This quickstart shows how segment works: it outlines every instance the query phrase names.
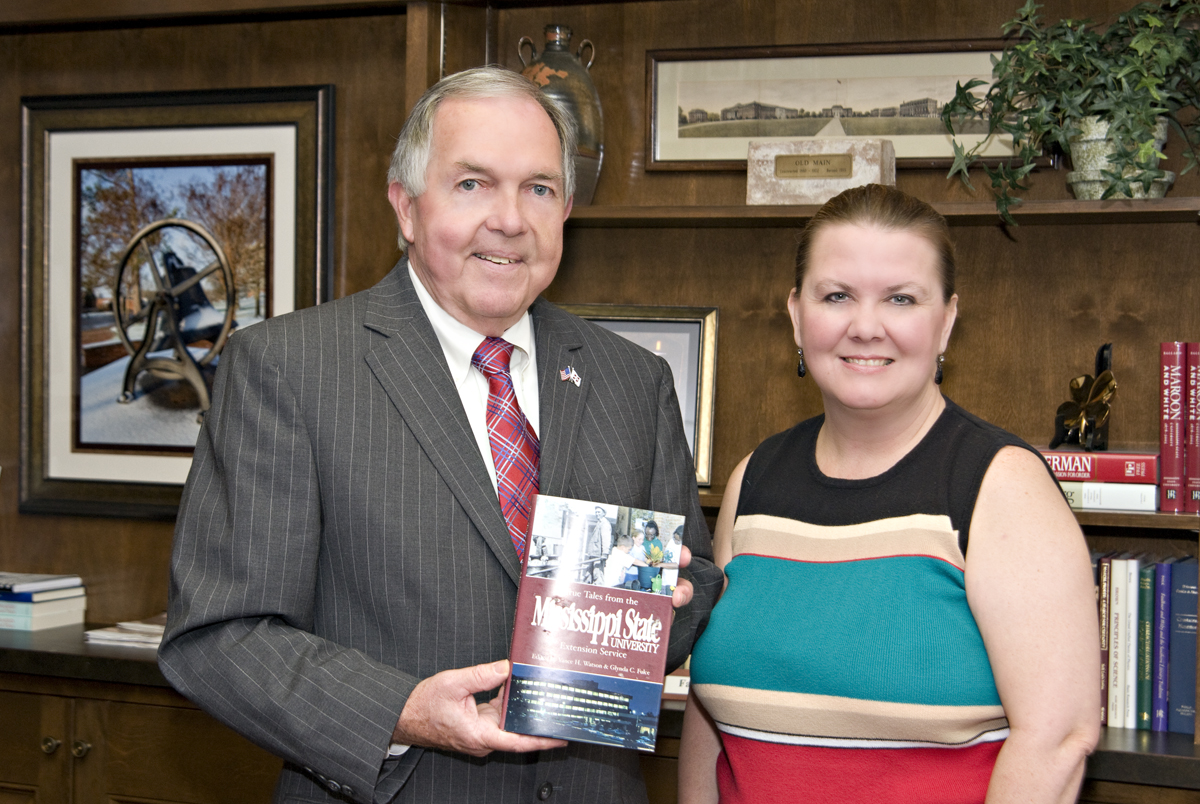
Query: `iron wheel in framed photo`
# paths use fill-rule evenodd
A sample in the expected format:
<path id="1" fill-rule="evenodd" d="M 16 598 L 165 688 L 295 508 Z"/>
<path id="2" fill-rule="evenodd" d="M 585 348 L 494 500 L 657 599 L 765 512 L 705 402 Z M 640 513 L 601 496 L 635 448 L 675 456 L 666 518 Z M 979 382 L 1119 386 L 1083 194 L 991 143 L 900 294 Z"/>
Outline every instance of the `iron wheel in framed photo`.
<path id="1" fill-rule="evenodd" d="M 170 518 L 175 515 L 223 345 L 232 333 L 270 317 L 318 303 L 328 297 L 333 94 L 331 85 L 253 89 L 23 98 L 22 103 L 23 166 L 22 233 L 21 512 Z"/>

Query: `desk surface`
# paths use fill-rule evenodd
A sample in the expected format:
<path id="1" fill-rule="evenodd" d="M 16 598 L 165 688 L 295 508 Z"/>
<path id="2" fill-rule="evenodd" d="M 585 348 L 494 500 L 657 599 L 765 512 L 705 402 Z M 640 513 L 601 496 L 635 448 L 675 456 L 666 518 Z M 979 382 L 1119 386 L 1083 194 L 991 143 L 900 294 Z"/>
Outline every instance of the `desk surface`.
<path id="1" fill-rule="evenodd" d="M 157 687 L 171 687 L 157 667 L 156 650 L 152 648 L 88 643 L 83 640 L 84 625 L 74 625 L 31 632 L 0 629 L 0 672 Z"/>

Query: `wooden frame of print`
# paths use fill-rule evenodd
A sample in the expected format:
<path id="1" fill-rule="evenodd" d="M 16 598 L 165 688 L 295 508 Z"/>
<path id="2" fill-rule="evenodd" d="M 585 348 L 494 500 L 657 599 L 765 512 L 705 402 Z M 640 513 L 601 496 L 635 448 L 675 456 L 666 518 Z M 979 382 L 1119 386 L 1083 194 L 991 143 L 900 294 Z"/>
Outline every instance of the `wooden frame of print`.
<path id="1" fill-rule="evenodd" d="M 898 168 L 949 168 L 954 153 L 946 133 L 912 135 L 896 134 L 897 125 L 916 127 L 905 118 L 919 119 L 917 110 L 932 100 L 943 104 L 953 96 L 955 82 L 977 77 L 991 80 L 991 55 L 1003 49 L 1004 40 L 977 40 L 871 44 L 664 50 L 646 52 L 647 109 L 647 170 L 746 170 L 746 144 L 752 139 L 794 139 L 807 136 L 855 136 L 843 132 L 841 111 L 872 108 L 879 114 L 844 118 L 853 133 L 892 139 Z M 738 127 L 738 135 L 696 136 L 705 129 L 694 128 L 680 137 L 681 115 L 689 124 L 710 127 L 713 131 Z M 997 160 L 1012 157 L 1012 145 L 997 141 L 984 155 Z M 701 112 L 709 114 L 708 121 L 700 121 Z M 819 108 L 832 115 L 812 114 Z M 969 147 L 974 140 L 959 136 Z M 831 133 L 830 123 L 842 129 Z"/>
<path id="2" fill-rule="evenodd" d="M 93 293 L 85 308 L 80 220 L 84 219 L 84 178 L 90 166 L 112 166 L 128 172 L 132 188 L 134 171 L 170 168 L 196 169 L 198 177 L 215 177 L 217 171 L 248 165 L 262 166 L 253 189 L 264 206 L 257 219 L 263 234 L 258 276 L 264 277 L 251 297 L 256 316 L 277 315 L 326 300 L 330 286 L 333 86 L 22 98 L 22 213 L 21 512 L 168 518 L 175 516 L 193 447 L 172 445 L 148 433 L 151 414 L 144 407 L 122 426 L 142 440 L 136 444 L 81 448 L 78 435 L 85 374 L 81 331 L 95 304 Z M 109 326 L 120 321 L 117 289 L 108 289 Z M 147 309 L 150 295 L 139 286 L 128 309 Z M 151 217 L 158 223 L 181 216 L 177 207 Z M 241 303 L 229 288 L 225 306 Z M 172 411 L 171 427 L 178 427 L 180 411 Z"/>
<path id="3" fill-rule="evenodd" d="M 718 308 L 600 304 L 562 304 L 563 309 L 613 331 L 663 357 L 671 367 L 685 427 L 689 436 L 695 463 L 697 484 L 706 487 L 711 485 L 712 450 Z"/>

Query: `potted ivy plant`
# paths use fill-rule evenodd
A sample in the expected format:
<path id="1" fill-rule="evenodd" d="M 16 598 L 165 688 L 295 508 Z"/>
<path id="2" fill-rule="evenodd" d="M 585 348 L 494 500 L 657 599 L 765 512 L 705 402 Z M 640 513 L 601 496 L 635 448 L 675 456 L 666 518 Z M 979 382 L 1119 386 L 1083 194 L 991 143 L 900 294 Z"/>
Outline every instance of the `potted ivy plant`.
<path id="1" fill-rule="evenodd" d="M 1163 0 L 1139 3 L 1102 30 L 1089 21 L 1068 19 L 1044 25 L 1036 0 L 1029 0 L 1002 29 L 1011 40 L 998 59 L 993 59 L 993 82 L 976 79 L 958 87 L 954 98 L 942 110 L 942 120 L 953 137 L 954 159 L 949 176 L 959 175 L 970 188 L 969 170 L 978 160 L 986 139 L 966 149 L 954 135 L 985 120 L 987 138 L 1006 134 L 1013 139 L 1014 158 L 993 166 L 981 165 L 992 185 L 998 211 L 1005 222 L 1014 223 L 1009 208 L 1021 201 L 1014 193 L 1028 189 L 1022 182 L 1044 154 L 1056 152 L 1069 156 L 1077 174 L 1087 169 L 1080 165 L 1085 147 L 1079 140 L 1106 136 L 1108 143 L 1099 164 L 1083 178 L 1104 180 L 1103 197 L 1148 195 L 1174 177 L 1159 168 L 1167 125 L 1185 139 L 1183 174 L 1196 167 L 1200 145 L 1200 54 L 1200 3 L 1193 0 Z M 978 96 L 973 90 L 987 85 L 986 93 Z"/>

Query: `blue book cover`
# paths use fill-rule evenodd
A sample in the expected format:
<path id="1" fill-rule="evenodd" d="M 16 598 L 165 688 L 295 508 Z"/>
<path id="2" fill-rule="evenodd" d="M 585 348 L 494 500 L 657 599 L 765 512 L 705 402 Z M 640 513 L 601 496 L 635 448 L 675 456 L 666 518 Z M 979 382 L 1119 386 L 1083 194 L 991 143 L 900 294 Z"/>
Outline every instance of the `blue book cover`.
<path id="1" fill-rule="evenodd" d="M 1155 565 L 1155 591 L 1153 607 L 1153 636 L 1154 652 L 1152 672 L 1152 708 L 1151 731 L 1167 731 L 1169 649 L 1171 616 L 1170 611 L 1172 568 L 1175 558 L 1171 557 Z"/>
<path id="2" fill-rule="evenodd" d="M 1196 559 L 1190 558 L 1174 565 L 1172 569 L 1171 613 L 1171 627 L 1169 651 L 1168 710 L 1168 731 L 1189 734 L 1195 734 L 1195 702 L 1197 627 L 1197 599 L 1198 565 Z"/>

